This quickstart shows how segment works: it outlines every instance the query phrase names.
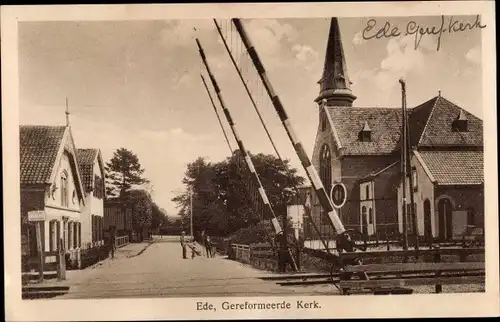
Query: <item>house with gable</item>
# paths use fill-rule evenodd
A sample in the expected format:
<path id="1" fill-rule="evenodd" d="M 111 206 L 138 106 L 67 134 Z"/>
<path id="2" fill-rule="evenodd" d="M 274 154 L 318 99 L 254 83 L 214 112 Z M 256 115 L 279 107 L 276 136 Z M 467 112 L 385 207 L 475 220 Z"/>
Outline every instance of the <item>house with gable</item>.
<path id="1" fill-rule="evenodd" d="M 85 193 L 85 205 L 82 211 L 81 217 L 82 225 L 82 244 L 85 249 L 104 245 L 104 219 L 105 179 L 105 174 L 104 165 L 101 153 L 99 149 L 77 149 L 77 156 L 80 172 L 82 176 L 83 186 Z"/>
<path id="2" fill-rule="evenodd" d="M 31 269 L 29 262 L 38 256 L 37 239 L 35 226 L 27 221 L 29 211 L 45 211 L 45 220 L 42 224 L 41 234 L 42 248 L 45 252 L 52 252 L 58 249 L 59 240 L 61 240 L 67 257 L 74 262 L 78 262 L 80 254 L 82 225 L 80 218 L 81 210 L 85 205 L 84 192 L 77 159 L 77 154 L 70 126 L 53 126 L 21 125 L 20 130 L 20 189 L 21 201 L 20 205 L 21 217 L 21 232 L 23 263 L 23 271 Z"/>
<path id="3" fill-rule="evenodd" d="M 427 236 L 444 241 L 461 238 L 467 226 L 476 226 L 484 229 L 484 168 L 483 145 L 483 125 L 480 119 L 440 95 L 412 109 L 409 118 L 412 152 L 411 157 L 412 173 L 414 184 L 411 190 L 407 181 L 406 195 L 413 193 L 419 235 Z M 398 187 L 398 209 L 403 209 L 401 183 Z M 403 231 L 402 222 L 402 211 L 398 213 L 400 230 Z M 408 231 L 413 232 L 413 225 L 409 224 Z M 410 200 L 406 198 L 408 208 Z"/>
<path id="4" fill-rule="evenodd" d="M 354 107 L 353 103 L 357 98 L 352 92 L 337 18 L 332 18 L 330 27 L 322 78 L 319 82 L 320 92 L 316 100 L 319 106 L 318 127 L 312 157 L 312 161 L 328 193 L 335 182 L 342 182 L 347 188 L 347 201 L 339 211 L 340 217 L 347 229 L 356 229 L 370 236 L 385 238 L 385 234 L 403 233 L 402 215 L 401 166 L 401 139 L 402 113 L 401 108 L 371 107 Z M 412 153 L 411 162 L 415 185 L 413 189 L 419 236 L 429 235 L 441 240 L 457 237 L 467 224 L 483 225 L 483 132 L 481 120 L 439 95 L 416 107 L 408 109 Z M 313 194 L 311 200 L 311 216 L 325 238 L 333 237 L 334 233 L 326 217 L 321 215 L 322 211 L 317 197 Z M 407 229 L 414 230 L 410 219 Z"/>

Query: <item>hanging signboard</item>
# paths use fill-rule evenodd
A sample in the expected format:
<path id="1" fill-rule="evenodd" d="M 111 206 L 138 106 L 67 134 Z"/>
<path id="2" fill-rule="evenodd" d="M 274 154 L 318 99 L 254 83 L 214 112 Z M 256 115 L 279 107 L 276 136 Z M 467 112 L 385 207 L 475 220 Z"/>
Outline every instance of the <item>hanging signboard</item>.
<path id="1" fill-rule="evenodd" d="M 36 211 L 32 211 L 28 212 L 28 221 L 32 222 L 41 221 L 45 221 L 46 217 L 46 213 L 42 210 L 38 210 Z"/>
<path id="2" fill-rule="evenodd" d="M 345 185 L 342 183 L 335 183 L 332 187 L 330 193 L 330 198 L 334 207 L 339 209 L 340 208 L 345 204 L 347 195 L 347 191 Z"/>

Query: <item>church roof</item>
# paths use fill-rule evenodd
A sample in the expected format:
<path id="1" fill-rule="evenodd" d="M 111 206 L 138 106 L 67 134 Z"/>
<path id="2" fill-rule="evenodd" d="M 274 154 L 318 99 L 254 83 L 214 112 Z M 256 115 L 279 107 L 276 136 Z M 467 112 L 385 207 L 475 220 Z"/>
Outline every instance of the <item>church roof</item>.
<path id="1" fill-rule="evenodd" d="M 484 163 L 483 151 L 418 151 L 418 153 L 436 181 L 438 185 L 470 185 L 483 184 L 484 180 L 483 161 Z"/>
<path id="2" fill-rule="evenodd" d="M 376 107 L 370 108 L 327 106 L 329 116 L 333 126 L 337 143 L 342 150 L 343 155 L 386 155 L 395 153 L 399 151 L 402 120 L 402 111 L 398 108 L 382 108 Z M 441 96 L 437 96 L 412 109 L 408 109 L 410 129 L 411 144 L 420 148 L 431 147 L 483 147 L 483 133 L 482 120 L 464 110 Z M 468 124 L 467 132 L 460 132 L 453 130 L 452 123 L 462 114 L 466 116 Z M 367 125 L 371 130 L 371 142 L 360 141 L 358 137 L 359 131 Z"/>
<path id="3" fill-rule="evenodd" d="M 77 149 L 77 157 L 80 171 L 82 178 L 84 188 L 88 191 L 92 190 L 93 184 L 93 167 L 94 161 L 98 153 L 98 149 Z"/>
<path id="4" fill-rule="evenodd" d="M 393 108 L 368 108 L 346 107 L 327 107 L 328 111 L 344 155 L 376 155 L 391 154 L 397 151 L 400 134 L 401 118 L 401 110 Z M 358 135 L 363 126 L 367 123 L 372 132 L 370 142 L 364 142 L 360 141 Z"/>
<path id="5" fill-rule="evenodd" d="M 66 130 L 66 126 L 42 126 L 22 125 L 20 128 L 20 183 L 28 185 L 33 184 L 43 184 L 50 183 L 50 179 L 64 135 Z"/>
<path id="6" fill-rule="evenodd" d="M 414 130 L 411 127 L 411 132 L 415 132 L 412 136 L 412 144 L 416 144 L 420 147 L 427 146 L 470 146 L 479 147 L 483 146 L 483 129 L 482 120 L 462 109 L 442 96 L 438 96 L 430 100 L 413 109 L 410 115 L 410 126 L 414 126 L 415 123 L 419 123 Z M 452 124 L 461 115 L 466 116 L 468 124 L 467 132 L 462 132 L 454 131 Z"/>

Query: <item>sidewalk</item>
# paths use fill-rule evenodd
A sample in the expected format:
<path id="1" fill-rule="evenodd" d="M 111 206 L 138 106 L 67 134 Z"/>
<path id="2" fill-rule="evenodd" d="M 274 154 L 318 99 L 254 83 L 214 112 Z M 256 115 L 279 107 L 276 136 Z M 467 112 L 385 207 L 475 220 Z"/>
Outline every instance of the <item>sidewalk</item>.
<path id="1" fill-rule="evenodd" d="M 155 240 L 151 240 L 149 241 L 145 241 L 138 243 L 130 243 L 120 248 L 117 248 L 114 255 L 115 259 L 128 258 L 134 257 L 139 255 L 147 249 L 154 241 Z M 111 260 L 111 254 L 108 258 L 100 262 L 101 263 L 107 260 Z"/>
<path id="2" fill-rule="evenodd" d="M 84 269 L 78 270 L 66 270 L 66 280 L 48 279 L 45 280 L 41 283 L 29 283 L 28 285 L 24 285 L 23 287 L 36 288 L 50 288 L 66 286 L 70 286 L 75 283 L 77 283 L 92 274 L 95 269 L 101 266 L 108 266 L 113 261 L 121 260 L 138 256 L 144 252 L 150 245 L 154 243 L 154 240 L 137 243 L 130 243 L 122 247 L 115 250 L 115 256 L 113 260 L 111 256 Z"/>

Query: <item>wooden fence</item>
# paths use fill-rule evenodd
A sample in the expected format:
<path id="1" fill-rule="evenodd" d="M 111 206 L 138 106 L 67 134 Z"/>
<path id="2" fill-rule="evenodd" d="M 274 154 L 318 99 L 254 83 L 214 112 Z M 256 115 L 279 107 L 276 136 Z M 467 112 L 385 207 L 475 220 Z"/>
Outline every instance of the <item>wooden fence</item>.
<path id="1" fill-rule="evenodd" d="M 125 235 L 126 236 L 115 237 L 115 244 L 116 248 L 119 248 L 124 246 L 128 244 L 129 244 L 129 236 Z"/>
<path id="2" fill-rule="evenodd" d="M 260 243 L 258 244 L 247 245 L 239 244 L 232 244 L 231 249 L 229 253 L 229 258 L 246 264 L 249 264 L 259 269 L 269 270 L 274 271 L 278 271 L 279 265 L 277 255 L 270 244 L 266 243 Z"/>

